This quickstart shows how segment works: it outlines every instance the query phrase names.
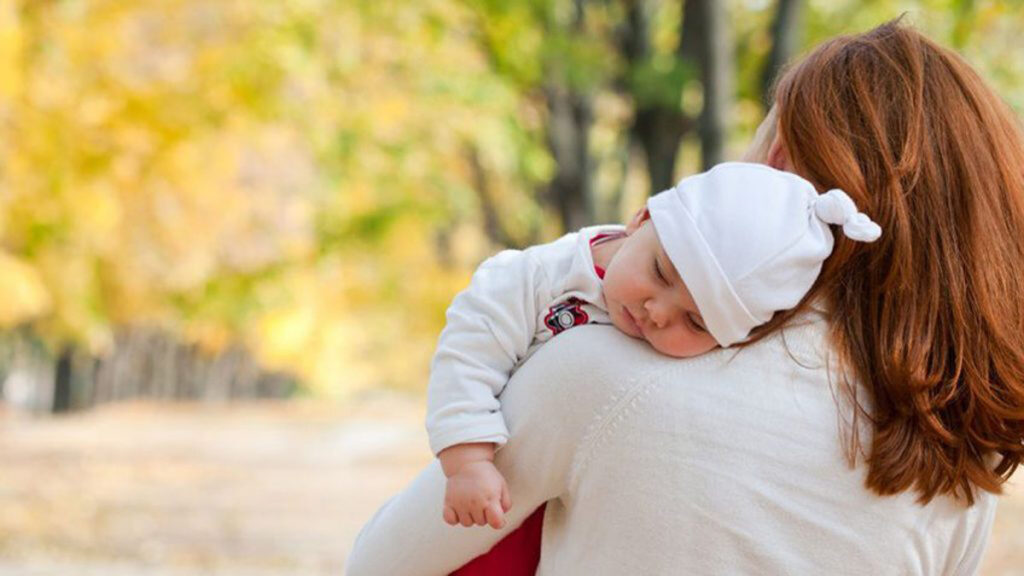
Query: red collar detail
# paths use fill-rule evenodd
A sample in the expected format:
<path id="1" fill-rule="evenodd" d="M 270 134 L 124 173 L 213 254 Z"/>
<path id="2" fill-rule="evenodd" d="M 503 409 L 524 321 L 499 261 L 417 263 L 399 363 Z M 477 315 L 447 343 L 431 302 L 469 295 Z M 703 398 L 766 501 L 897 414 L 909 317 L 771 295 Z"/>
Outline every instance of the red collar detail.
<path id="1" fill-rule="evenodd" d="M 604 232 L 596 235 L 590 239 L 590 244 L 591 248 L 602 243 L 612 240 L 624 237 L 626 234 L 623 232 L 612 232 L 604 233 Z M 594 270 L 599 279 L 603 280 L 606 272 L 605 269 L 595 264 L 594 266 Z"/>

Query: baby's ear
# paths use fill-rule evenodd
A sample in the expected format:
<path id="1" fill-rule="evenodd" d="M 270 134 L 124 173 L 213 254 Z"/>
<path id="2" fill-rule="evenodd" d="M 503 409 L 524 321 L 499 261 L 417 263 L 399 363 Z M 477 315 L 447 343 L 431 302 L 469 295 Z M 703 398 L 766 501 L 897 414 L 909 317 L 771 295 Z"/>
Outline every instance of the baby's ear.
<path id="1" fill-rule="evenodd" d="M 640 228 L 640 227 L 650 216 L 646 206 L 636 212 L 626 227 L 626 233 L 631 234 Z"/>

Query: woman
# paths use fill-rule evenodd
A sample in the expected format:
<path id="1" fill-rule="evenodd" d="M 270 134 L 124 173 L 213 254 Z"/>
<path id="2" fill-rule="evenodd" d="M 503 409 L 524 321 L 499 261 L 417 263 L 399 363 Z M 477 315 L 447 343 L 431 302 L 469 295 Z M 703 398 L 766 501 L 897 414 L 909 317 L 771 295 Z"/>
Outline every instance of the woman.
<path id="1" fill-rule="evenodd" d="M 972 574 L 977 570 L 995 511 L 995 496 L 1024 456 L 1024 242 L 1024 141 L 1017 119 L 960 58 L 896 22 L 861 35 L 828 41 L 784 75 L 776 91 L 777 128 L 766 156 L 770 165 L 800 174 L 824 190 L 839 186 L 886 231 L 877 243 L 863 246 L 840 237 L 815 286 L 799 308 L 775 318 L 746 346 L 687 360 L 668 359 L 605 326 L 575 327 L 541 349 L 512 379 L 501 401 L 512 439 L 496 458 L 516 501 L 505 530 L 449 528 L 440 517 L 444 478 L 435 463 L 379 512 L 360 535 L 349 561 L 349 575 L 446 574 L 484 552 L 547 500 L 539 574 Z"/>

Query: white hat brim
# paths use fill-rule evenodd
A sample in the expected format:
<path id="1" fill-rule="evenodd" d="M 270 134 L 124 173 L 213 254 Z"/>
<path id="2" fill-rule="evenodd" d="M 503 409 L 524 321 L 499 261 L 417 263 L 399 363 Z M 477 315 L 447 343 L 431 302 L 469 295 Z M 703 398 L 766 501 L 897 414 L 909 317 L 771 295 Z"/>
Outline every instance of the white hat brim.
<path id="1" fill-rule="evenodd" d="M 648 209 L 657 235 L 666 253 L 689 290 L 709 332 L 721 346 L 727 347 L 746 338 L 752 328 L 760 324 L 748 310 L 733 288 L 689 211 L 678 195 L 673 193 L 663 193 L 651 197 L 648 201 Z"/>

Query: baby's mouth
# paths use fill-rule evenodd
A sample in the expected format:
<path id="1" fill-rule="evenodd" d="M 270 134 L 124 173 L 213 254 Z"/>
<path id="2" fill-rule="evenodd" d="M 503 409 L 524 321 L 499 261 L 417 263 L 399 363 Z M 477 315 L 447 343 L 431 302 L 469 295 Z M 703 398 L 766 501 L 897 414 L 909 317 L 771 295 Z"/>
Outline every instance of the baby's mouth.
<path id="1" fill-rule="evenodd" d="M 623 314 L 627 321 L 628 325 L 631 329 L 630 331 L 634 336 L 638 337 L 642 337 L 643 331 L 639 324 L 635 318 L 628 309 L 628 308 L 622 305 L 622 310 Z"/>

